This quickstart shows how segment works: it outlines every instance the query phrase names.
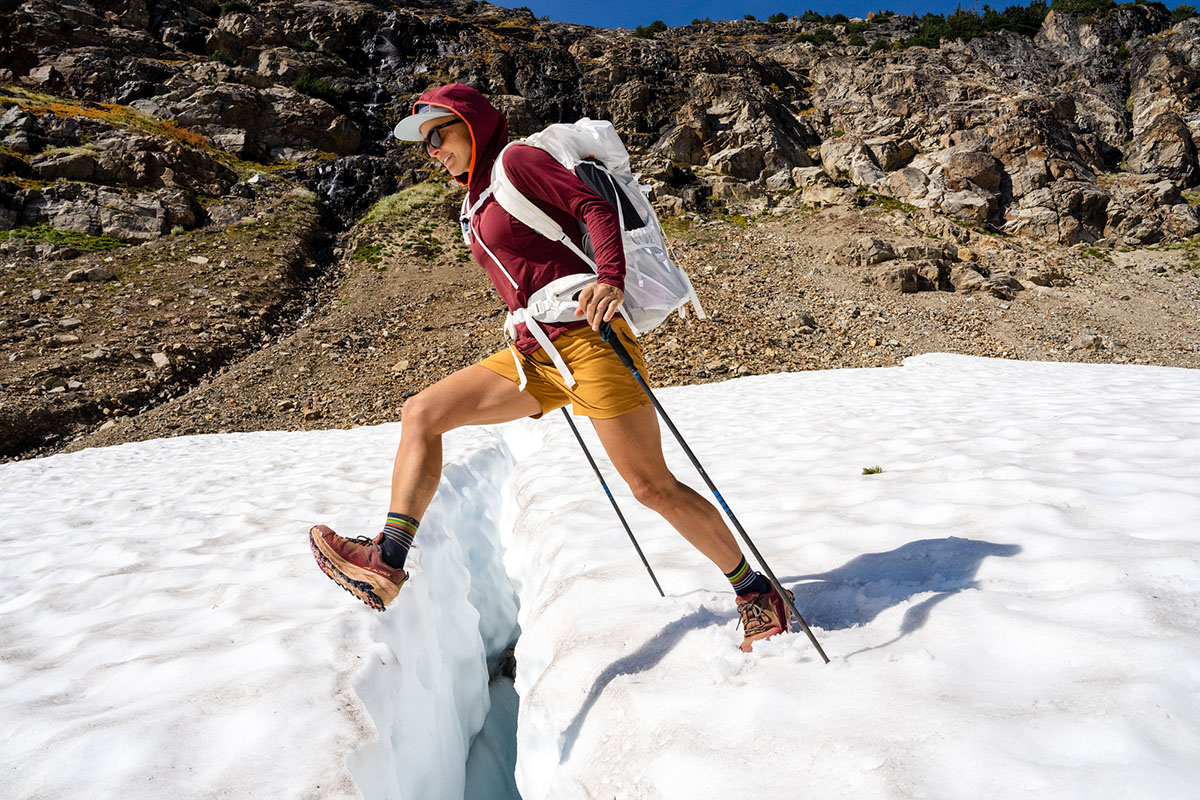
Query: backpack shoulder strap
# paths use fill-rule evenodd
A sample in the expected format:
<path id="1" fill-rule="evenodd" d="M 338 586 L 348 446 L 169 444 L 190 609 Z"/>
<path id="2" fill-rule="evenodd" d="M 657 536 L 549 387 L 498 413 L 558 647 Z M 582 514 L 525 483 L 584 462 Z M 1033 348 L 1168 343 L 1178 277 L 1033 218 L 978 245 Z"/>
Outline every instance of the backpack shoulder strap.
<path id="1" fill-rule="evenodd" d="M 490 190 L 497 201 L 506 212 L 541 235 L 566 246 L 584 261 L 593 271 L 597 271 L 597 264 L 574 243 L 557 222 L 518 190 L 508 177 L 503 164 L 505 154 L 514 144 L 527 144 L 519 140 L 508 145 L 502 150 L 493 167 Z"/>

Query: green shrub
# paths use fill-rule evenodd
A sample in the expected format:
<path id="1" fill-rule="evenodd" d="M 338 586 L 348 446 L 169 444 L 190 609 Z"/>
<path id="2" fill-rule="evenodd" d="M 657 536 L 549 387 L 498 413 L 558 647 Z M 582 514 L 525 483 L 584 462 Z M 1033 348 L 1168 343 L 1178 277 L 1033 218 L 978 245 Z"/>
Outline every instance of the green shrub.
<path id="1" fill-rule="evenodd" d="M 805 43 L 822 44 L 836 41 L 836 36 L 831 30 L 824 28 L 820 28 L 810 34 L 802 34 L 795 36 L 794 43 Z"/>
<path id="2" fill-rule="evenodd" d="M 1195 6 L 1189 5 L 1179 5 L 1173 10 L 1171 19 L 1173 25 L 1195 16 L 1197 12 Z"/>
<path id="3" fill-rule="evenodd" d="M 758 21 L 754 14 L 745 14 L 743 18 L 745 21 L 749 21 L 753 22 Z"/>
<path id="4" fill-rule="evenodd" d="M 306 52 L 316 52 L 320 50 L 320 45 L 313 39 L 309 38 L 299 45 L 299 50 Z"/>
<path id="5" fill-rule="evenodd" d="M 220 5 L 220 12 L 219 16 L 223 16 L 235 13 L 251 13 L 255 10 L 250 4 L 241 0 L 231 0 Z"/>
<path id="6" fill-rule="evenodd" d="M 952 15 L 926 14 L 920 18 L 921 26 L 916 34 L 901 41 L 900 47 L 920 46 L 935 49 L 944 41 L 953 40 L 967 41 L 994 32 L 1006 30 L 1031 37 L 1039 31 L 1049 9 L 1043 0 L 1035 0 L 1028 7 L 1012 6 L 999 13 L 985 4 L 983 17 L 960 6 Z M 1068 2 L 1099 2 L 1102 0 L 1064 0 Z"/>
<path id="7" fill-rule="evenodd" d="M 1049 7 L 1056 11 L 1081 15 L 1087 18 L 1101 19 L 1118 6 L 1115 0 L 1054 0 Z"/>
<path id="8" fill-rule="evenodd" d="M 855 33 L 848 38 L 847 43 L 852 46 L 867 46 L 867 41 L 860 33 Z"/>
<path id="9" fill-rule="evenodd" d="M 638 25 L 633 34 L 633 35 L 640 38 L 653 38 L 655 34 L 666 31 L 669 27 L 661 20 L 656 20 L 647 26 Z"/>
<path id="10" fill-rule="evenodd" d="M 788 17 L 785 13 L 781 12 L 770 15 L 767 21 L 770 23 L 775 24 L 781 23 L 787 21 Z"/>
<path id="11" fill-rule="evenodd" d="M 322 79 L 316 79 L 306 75 L 299 78 L 291 85 L 294 90 L 305 95 L 331 102 L 339 96 L 339 92 L 332 84 Z"/>
<path id="12" fill-rule="evenodd" d="M 872 42 L 869 49 L 869 53 L 875 53 L 887 49 L 888 46 L 885 40 L 881 39 L 877 39 Z"/>
<path id="13" fill-rule="evenodd" d="M 827 17 L 813 10 L 808 10 L 799 18 L 803 22 L 825 22 Z"/>
<path id="14" fill-rule="evenodd" d="M 209 61 L 217 62 L 232 67 L 236 65 L 236 61 L 232 55 L 227 51 L 223 50 L 217 50 L 209 56 Z"/>

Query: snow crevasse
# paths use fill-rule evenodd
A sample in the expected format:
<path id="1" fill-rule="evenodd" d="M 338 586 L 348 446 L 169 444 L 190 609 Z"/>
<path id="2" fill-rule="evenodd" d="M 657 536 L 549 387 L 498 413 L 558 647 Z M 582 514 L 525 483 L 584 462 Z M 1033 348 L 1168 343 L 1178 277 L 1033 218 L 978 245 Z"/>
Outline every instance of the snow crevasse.
<path id="1" fill-rule="evenodd" d="M 415 575 L 380 619 L 377 647 L 363 658 L 369 661 L 355 680 L 355 688 L 377 728 L 378 738 L 365 744 L 348 757 L 348 766 L 365 798 L 459 800 L 467 790 L 467 761 L 472 742 L 482 729 L 492 703 L 489 693 L 489 676 L 500 657 L 517 637 L 517 598 L 503 567 L 499 530 L 505 483 L 514 465 L 513 454 L 502 438 L 489 430 L 466 433 L 473 447 L 450 447 L 438 492 L 422 523 L 408 566 Z"/>

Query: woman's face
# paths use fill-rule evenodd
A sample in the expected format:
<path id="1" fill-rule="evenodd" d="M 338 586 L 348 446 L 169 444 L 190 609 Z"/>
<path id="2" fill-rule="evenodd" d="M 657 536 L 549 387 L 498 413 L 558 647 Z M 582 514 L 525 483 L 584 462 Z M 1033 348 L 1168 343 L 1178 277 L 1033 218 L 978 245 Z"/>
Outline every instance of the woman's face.
<path id="1" fill-rule="evenodd" d="M 450 174 L 456 176 L 467 172 L 471 164 L 472 150 L 473 145 L 467 125 L 459 118 L 452 114 L 425 122 L 420 129 L 420 133 L 426 140 L 427 153 L 441 163 Z M 440 137 L 441 145 L 436 147 L 429 141 L 430 135 L 436 129 L 435 139 Z"/>

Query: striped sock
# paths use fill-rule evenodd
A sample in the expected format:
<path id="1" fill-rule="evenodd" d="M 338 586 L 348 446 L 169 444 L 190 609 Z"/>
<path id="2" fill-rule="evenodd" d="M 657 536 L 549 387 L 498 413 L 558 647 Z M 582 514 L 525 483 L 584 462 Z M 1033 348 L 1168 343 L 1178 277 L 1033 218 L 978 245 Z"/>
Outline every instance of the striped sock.
<path id="1" fill-rule="evenodd" d="M 751 568 L 743 556 L 738 566 L 732 572 L 724 574 L 730 582 L 736 594 L 741 595 L 752 593 L 765 593 L 770 591 L 770 583 L 765 577 Z"/>
<path id="2" fill-rule="evenodd" d="M 411 547 L 420 521 L 409 516 L 393 512 L 389 512 L 386 523 L 382 531 L 381 551 L 384 562 L 394 568 L 403 568 L 408 552 Z"/>

